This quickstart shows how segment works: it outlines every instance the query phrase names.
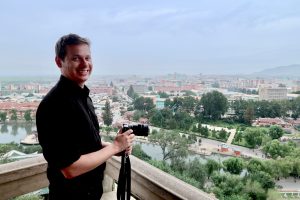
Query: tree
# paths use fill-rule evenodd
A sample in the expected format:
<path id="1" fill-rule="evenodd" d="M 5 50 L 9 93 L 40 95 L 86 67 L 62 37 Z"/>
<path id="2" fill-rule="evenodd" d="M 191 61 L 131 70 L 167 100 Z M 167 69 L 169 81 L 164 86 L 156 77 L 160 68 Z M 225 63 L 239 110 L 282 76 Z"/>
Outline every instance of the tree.
<path id="1" fill-rule="evenodd" d="M 186 111 L 186 112 L 190 114 L 191 113 L 193 113 L 196 105 L 196 100 L 195 98 L 191 96 L 188 96 L 182 99 L 182 109 Z"/>
<path id="2" fill-rule="evenodd" d="M 134 99 L 135 95 L 135 92 L 131 84 L 129 88 L 127 91 L 127 95 L 133 99 Z"/>
<path id="3" fill-rule="evenodd" d="M 155 125 L 153 126 L 163 127 L 163 125 L 165 120 L 160 110 L 155 110 L 154 114 L 150 117 L 150 120 L 151 124 Z"/>
<path id="4" fill-rule="evenodd" d="M 154 108 L 155 108 L 155 106 L 152 99 L 150 98 L 139 97 L 135 99 L 133 103 L 134 107 L 134 109 L 138 110 L 149 111 Z"/>
<path id="5" fill-rule="evenodd" d="M 158 94 L 160 97 L 161 98 L 169 98 L 169 95 L 167 93 L 159 91 Z"/>
<path id="6" fill-rule="evenodd" d="M 175 129 L 176 127 L 176 121 L 174 127 L 173 124 L 168 123 L 173 119 L 173 114 L 171 110 L 167 108 L 165 108 L 161 110 L 154 109 L 153 108 L 148 116 L 150 120 L 150 123 L 156 126 L 169 129 Z"/>
<path id="7" fill-rule="evenodd" d="M 203 188 L 205 182 L 206 176 L 206 169 L 204 165 L 198 160 L 200 159 L 195 159 L 189 163 L 188 172 L 187 170 L 188 175 L 196 180 L 200 183 L 200 188 Z"/>
<path id="8" fill-rule="evenodd" d="M 228 199 L 224 197 L 229 197 L 233 195 L 240 195 L 244 187 L 244 185 L 240 176 L 228 174 L 229 173 L 220 174 L 222 173 L 213 173 L 212 177 L 211 178 L 213 183 L 215 187 L 213 189 L 214 194 L 220 199 Z"/>
<path id="9" fill-rule="evenodd" d="M 14 121 L 15 121 L 19 118 L 17 116 L 17 112 L 14 108 L 12 111 L 11 109 L 11 115 L 10 119 Z"/>
<path id="10" fill-rule="evenodd" d="M 185 160 L 182 158 L 176 157 L 178 158 L 173 158 L 171 159 L 171 163 L 170 165 L 171 169 L 175 171 L 175 172 L 179 172 L 181 174 L 188 169 L 186 169 L 187 167 Z"/>
<path id="11" fill-rule="evenodd" d="M 112 102 L 118 102 L 119 100 L 117 96 L 113 96 L 112 98 Z"/>
<path id="12" fill-rule="evenodd" d="M 250 173 L 255 173 L 261 171 L 265 171 L 265 167 L 264 163 L 260 160 L 255 158 L 251 158 L 253 159 L 250 159 L 247 165 L 247 171 Z"/>
<path id="13" fill-rule="evenodd" d="M 5 112 L 0 112 L 0 121 L 5 122 L 7 117 L 7 113 Z"/>
<path id="14" fill-rule="evenodd" d="M 250 105 L 248 106 L 247 107 L 243 116 L 244 122 L 248 124 L 249 125 L 251 125 L 252 121 L 254 118 L 254 108 Z"/>
<path id="15" fill-rule="evenodd" d="M 237 118 L 237 121 L 243 123 L 245 118 L 244 119 L 245 113 L 245 111 L 248 104 L 248 102 L 244 100 L 237 100 L 233 101 L 230 105 L 233 110 L 234 110 L 236 118 Z"/>
<path id="16" fill-rule="evenodd" d="M 205 137 L 206 139 L 209 135 L 209 131 L 207 127 L 205 126 L 204 128 L 199 122 L 198 127 L 198 132 L 200 132 L 201 136 Z"/>
<path id="17" fill-rule="evenodd" d="M 269 132 L 268 133 L 272 139 L 276 139 L 280 138 L 283 134 L 284 132 L 282 128 L 278 126 L 274 125 L 273 125 L 269 128 Z"/>
<path id="18" fill-rule="evenodd" d="M 155 106 L 152 98 L 146 98 L 148 97 L 144 98 L 145 103 L 144 101 L 145 110 L 148 111 L 149 111 L 155 108 Z"/>
<path id="19" fill-rule="evenodd" d="M 134 110 L 133 119 L 135 121 L 139 121 L 139 119 L 146 116 L 146 115 L 145 111 L 137 110 L 135 112 Z"/>
<path id="20" fill-rule="evenodd" d="M 230 158 L 228 159 L 223 161 L 223 163 L 225 170 L 233 174 L 237 174 L 237 175 L 241 173 L 243 169 L 244 165 L 244 163 L 242 159 L 238 158 Z"/>
<path id="21" fill-rule="evenodd" d="M 128 106 L 127 109 L 127 111 L 133 111 L 134 110 L 133 106 Z"/>
<path id="22" fill-rule="evenodd" d="M 165 128 L 170 129 L 176 129 L 177 125 L 177 121 L 176 120 L 172 118 L 173 119 L 166 119 L 166 123 L 164 124 L 166 124 Z"/>
<path id="23" fill-rule="evenodd" d="M 188 143 L 186 139 L 181 137 L 177 132 L 171 131 L 161 130 L 161 131 L 155 134 L 151 134 L 149 137 L 150 142 L 152 142 L 156 143 L 161 147 L 163 156 L 163 161 L 164 161 L 178 157 L 182 157 L 183 158 L 187 156 L 188 150 Z"/>
<path id="24" fill-rule="evenodd" d="M 181 91 L 184 92 L 184 96 L 197 96 L 197 94 L 190 90 L 185 90 Z"/>
<path id="25" fill-rule="evenodd" d="M 249 200 L 249 197 L 248 196 L 244 194 L 238 194 L 240 195 L 237 194 L 233 194 L 235 195 L 225 196 L 227 197 L 223 199 L 228 200 Z"/>
<path id="26" fill-rule="evenodd" d="M 294 148 L 292 145 L 286 144 L 282 144 L 277 140 L 276 139 L 269 142 L 264 146 L 263 145 L 263 150 L 265 153 L 266 154 L 270 156 L 274 159 L 278 158 L 279 157 L 283 158 L 284 157 L 290 154 L 290 152 L 292 152 Z"/>
<path id="27" fill-rule="evenodd" d="M 32 121 L 31 112 L 31 110 L 26 110 L 24 114 L 24 117 L 25 121 Z"/>
<path id="28" fill-rule="evenodd" d="M 295 177 L 299 177 L 300 175 L 300 158 L 289 158 L 292 159 L 293 166 L 293 170 L 292 173 Z"/>
<path id="29" fill-rule="evenodd" d="M 253 148 L 257 146 L 260 146 L 262 142 L 262 135 L 263 137 L 261 130 L 256 128 L 257 129 L 247 128 L 244 132 L 244 136 L 245 140 L 250 147 Z"/>
<path id="30" fill-rule="evenodd" d="M 211 119 L 216 120 L 221 118 L 221 115 L 224 115 L 227 110 L 228 106 L 228 102 L 226 97 L 221 93 L 217 91 L 212 91 L 214 92 L 209 92 L 203 95 L 200 101 L 201 105 L 203 105 L 203 110 L 204 116 Z"/>
<path id="31" fill-rule="evenodd" d="M 253 181 L 257 181 L 262 187 L 263 188 L 267 190 L 268 189 L 274 188 L 275 186 L 275 182 L 274 178 L 271 177 L 271 175 L 265 172 L 261 171 L 256 171 L 258 172 L 253 173 L 250 175 L 250 179 Z"/>
<path id="32" fill-rule="evenodd" d="M 223 140 L 225 140 L 227 136 L 227 132 L 223 129 L 222 128 L 219 132 L 219 138 Z"/>
<path id="33" fill-rule="evenodd" d="M 264 101 L 259 101 L 255 102 L 254 108 L 256 117 L 264 117 L 262 118 L 268 117 L 272 118 L 284 116 L 285 115 L 283 106 L 277 101 L 270 101 L 262 100 Z"/>
<path id="34" fill-rule="evenodd" d="M 163 108 L 165 109 L 161 109 L 160 111 L 164 118 L 167 119 L 171 119 L 173 117 L 173 113 L 172 110 L 171 110 L 168 108 Z"/>
<path id="35" fill-rule="evenodd" d="M 105 104 L 105 106 L 103 110 L 104 110 L 102 114 L 103 121 L 105 125 L 110 126 L 112 124 L 113 118 L 113 114 L 111 110 L 110 102 L 107 100 Z"/>
<path id="36" fill-rule="evenodd" d="M 238 142 L 238 143 L 242 141 L 243 135 L 242 136 L 242 131 L 238 131 L 238 129 L 235 135 L 234 140 L 234 141 Z"/>
<path id="37" fill-rule="evenodd" d="M 246 183 L 246 185 L 243 190 L 250 198 L 251 199 L 259 200 L 263 200 L 267 198 L 266 193 L 266 191 L 264 190 L 259 182 L 255 181 L 248 180 Z"/>
<path id="38" fill-rule="evenodd" d="M 164 103 L 164 107 L 167 108 L 171 109 L 172 110 L 173 105 L 173 101 L 171 99 L 167 98 Z"/>
<path id="39" fill-rule="evenodd" d="M 188 138 L 188 144 L 193 144 L 197 142 L 197 136 L 193 134 L 189 134 L 187 140 Z M 199 139 L 200 144 L 201 143 L 201 139 Z"/>
<path id="40" fill-rule="evenodd" d="M 269 189 L 267 195 L 268 196 L 267 200 L 275 200 L 282 199 L 282 197 L 278 190 L 274 189 Z"/>
<path id="41" fill-rule="evenodd" d="M 109 133 L 114 129 L 110 126 L 108 126 L 104 128 L 105 131 L 108 136 L 109 134 Z"/>
<path id="42" fill-rule="evenodd" d="M 177 128 L 184 130 L 189 130 L 193 123 L 193 119 L 187 112 L 183 111 L 179 111 L 175 113 L 174 118 L 177 122 Z"/>
<path id="43" fill-rule="evenodd" d="M 293 112 L 293 118 L 296 119 L 300 116 L 300 97 L 298 97 L 292 101 L 291 109 Z"/>
<path id="44" fill-rule="evenodd" d="M 211 175 L 212 175 L 214 171 L 219 171 L 221 167 L 219 163 L 216 161 L 212 159 L 207 159 L 207 163 L 205 165 L 208 178 L 209 179 Z"/>
<path id="45" fill-rule="evenodd" d="M 272 159 L 271 159 L 264 161 L 265 163 L 265 172 L 269 174 L 277 180 L 279 180 L 280 174 L 280 168 L 277 161 Z"/>
<path id="46" fill-rule="evenodd" d="M 280 171 L 280 176 L 286 178 L 290 176 L 290 175 L 293 171 L 293 162 L 291 160 L 287 159 L 280 159 L 278 162 L 279 167 Z"/>

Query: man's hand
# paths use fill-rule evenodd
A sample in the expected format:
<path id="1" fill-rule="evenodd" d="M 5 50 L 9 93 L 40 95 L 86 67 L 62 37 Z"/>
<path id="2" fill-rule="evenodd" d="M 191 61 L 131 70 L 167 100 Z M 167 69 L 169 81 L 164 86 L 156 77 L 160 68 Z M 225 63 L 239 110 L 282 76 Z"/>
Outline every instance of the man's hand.
<path id="1" fill-rule="evenodd" d="M 134 132 L 130 129 L 123 133 L 122 134 L 122 129 L 120 129 L 117 136 L 116 137 L 113 143 L 119 149 L 119 153 L 115 154 L 116 156 L 120 156 L 122 151 L 126 150 L 125 151 L 128 155 L 132 153 L 132 147 L 134 140 L 135 135 L 131 133 Z"/>

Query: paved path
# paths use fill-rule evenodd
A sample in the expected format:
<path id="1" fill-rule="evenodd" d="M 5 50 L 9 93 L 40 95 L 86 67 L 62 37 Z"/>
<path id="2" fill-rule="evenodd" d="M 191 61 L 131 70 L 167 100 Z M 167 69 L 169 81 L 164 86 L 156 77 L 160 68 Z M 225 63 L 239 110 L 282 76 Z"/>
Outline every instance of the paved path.
<path id="1" fill-rule="evenodd" d="M 234 138 L 236 131 L 236 129 L 230 129 L 222 127 L 215 126 L 206 124 L 202 124 L 203 127 L 207 127 L 210 131 L 211 130 L 221 131 L 222 129 L 225 130 L 225 131 L 230 133 L 230 137 L 229 135 L 227 142 L 225 143 L 230 144 L 231 144 Z"/>
<path id="2" fill-rule="evenodd" d="M 228 137 L 227 144 L 231 144 L 235 136 L 236 132 L 236 130 L 234 129 L 230 131 L 230 136 Z"/>

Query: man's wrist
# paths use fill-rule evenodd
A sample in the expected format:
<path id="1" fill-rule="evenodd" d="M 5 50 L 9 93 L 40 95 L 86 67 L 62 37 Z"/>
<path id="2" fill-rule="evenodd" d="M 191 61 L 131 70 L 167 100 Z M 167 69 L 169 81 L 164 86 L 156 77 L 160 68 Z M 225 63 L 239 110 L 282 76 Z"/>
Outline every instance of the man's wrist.
<path id="1" fill-rule="evenodd" d="M 102 147 L 105 147 L 111 144 L 110 142 L 106 142 L 102 141 Z"/>
<path id="2" fill-rule="evenodd" d="M 114 156 L 116 154 L 117 154 L 123 150 L 117 145 L 113 143 L 111 143 L 110 146 L 112 147 L 113 151 Z"/>

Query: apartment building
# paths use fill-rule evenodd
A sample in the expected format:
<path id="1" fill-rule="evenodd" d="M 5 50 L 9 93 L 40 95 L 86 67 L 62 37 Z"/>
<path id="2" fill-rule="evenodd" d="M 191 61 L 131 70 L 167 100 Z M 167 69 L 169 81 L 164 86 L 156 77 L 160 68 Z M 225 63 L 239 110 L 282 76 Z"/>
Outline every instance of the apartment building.
<path id="1" fill-rule="evenodd" d="M 133 84 L 132 87 L 135 93 L 142 94 L 146 93 L 148 90 L 146 85 L 138 84 Z"/>
<path id="2" fill-rule="evenodd" d="M 259 100 L 265 100 L 269 101 L 274 100 L 284 100 L 288 98 L 287 95 L 287 89 L 286 87 L 282 87 L 270 85 L 261 85 L 259 88 Z"/>

